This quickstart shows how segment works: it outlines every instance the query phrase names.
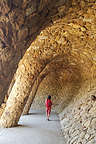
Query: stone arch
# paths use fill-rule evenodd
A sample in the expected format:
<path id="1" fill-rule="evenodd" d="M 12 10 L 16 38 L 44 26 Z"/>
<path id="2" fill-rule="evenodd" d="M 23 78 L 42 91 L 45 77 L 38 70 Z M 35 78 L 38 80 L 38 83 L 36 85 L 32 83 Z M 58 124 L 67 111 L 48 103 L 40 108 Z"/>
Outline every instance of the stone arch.
<path id="1" fill-rule="evenodd" d="M 16 75 L 17 73 L 17 78 L 13 87 L 7 102 L 7 105 L 3 114 L 1 118 L 1 126 L 6 127 L 11 127 L 17 125 L 19 119 L 21 115 L 25 104 L 26 104 L 28 97 L 35 82 L 39 80 L 39 84 L 38 82 L 36 85 L 35 91 L 33 91 L 33 95 L 32 96 L 34 96 L 40 83 L 43 79 L 41 78 L 43 78 L 47 75 L 50 70 L 50 68 L 47 70 L 49 66 L 50 67 L 51 67 L 52 72 L 53 71 L 62 66 L 62 62 L 61 64 L 58 68 L 57 66 L 55 67 L 56 68 L 50 66 L 50 64 L 53 66 L 54 66 L 54 63 L 52 64 L 52 62 L 55 62 L 56 65 L 58 65 L 58 61 L 59 63 L 62 61 L 63 58 L 64 63 L 64 67 L 65 69 L 71 65 L 69 63 L 68 65 L 68 57 L 69 59 L 70 55 L 61 55 L 61 51 L 57 53 L 57 52 L 53 54 L 53 49 L 48 55 L 48 52 L 46 53 L 45 54 L 43 50 L 47 49 L 46 48 L 45 46 L 44 49 L 36 49 L 34 51 L 33 46 L 31 46 L 27 51 L 20 63 Z M 32 101 L 32 97 L 31 96 L 31 101 Z M 50 52 L 50 48 L 48 51 Z M 73 66 L 69 67 L 71 68 Z M 44 76 L 44 77 L 41 76 L 45 75 Z M 36 46 L 34 47 L 35 48 L 36 48 Z M 29 100 L 28 103 L 29 105 Z M 7 117 L 6 119 L 4 118 Z M 33 43 L 32 45 L 34 45 Z M 36 56 L 35 54 L 36 52 Z M 60 58 L 61 60 L 59 60 Z M 46 66 L 48 65 L 48 67 Z M 17 114 L 18 112 L 18 116 Z"/>
<path id="2" fill-rule="evenodd" d="M 63 55 L 59 55 L 59 53 L 60 52 L 52 54 L 54 53 L 52 51 L 48 56 L 46 52 L 46 54 L 40 49 L 34 50 L 32 46 L 26 53 L 20 63 L 20 68 L 18 68 L 17 73 L 17 78 L 14 85 L 13 86 L 8 99 L 5 110 L 2 116 L 1 117 L 0 123 L 1 127 L 9 127 L 16 126 L 21 115 L 23 111 L 23 109 L 27 101 L 27 100 L 35 81 L 40 78 L 40 82 L 42 79 L 42 72 L 44 69 L 45 67 L 45 76 L 48 72 L 48 69 L 46 73 L 46 67 L 49 63 L 49 66 L 51 62 L 59 58 L 60 57 L 64 59 L 64 57 Z M 36 57 L 35 52 L 37 52 L 38 53 Z M 29 59 L 29 54 L 31 57 L 31 59 Z M 41 74 L 41 75 L 38 79 L 39 74 Z M 38 89 L 38 84 L 37 87 Z M 65 56 L 66 58 L 66 55 Z M 66 62 L 65 63 L 66 65 Z"/>
<path id="3" fill-rule="evenodd" d="M 65 56 L 65 58 L 61 56 L 62 57 L 57 57 L 57 60 L 56 58 L 54 63 L 54 60 L 49 63 L 45 68 L 41 74 L 39 75 L 34 84 L 31 92 L 27 102 L 24 108 L 23 113 L 24 114 L 28 114 L 30 108 L 34 99 L 35 99 L 35 96 L 38 90 L 39 86 L 44 79 L 46 79 L 46 77 L 52 73 L 54 74 L 52 74 L 54 78 L 53 79 L 54 82 L 55 78 L 57 79 L 58 77 L 56 73 L 58 72 L 56 71 L 64 71 L 64 70 L 72 74 L 73 75 L 72 73 L 76 72 L 76 66 L 75 68 L 72 68 L 72 66 L 69 66 L 71 65 L 67 63 L 67 64 L 66 66 L 66 62 L 64 64 L 64 61 L 66 61 L 65 59 L 67 59 Z M 71 91 L 74 96 L 75 94 L 76 96 L 76 94 L 80 88 L 81 86 L 82 81 L 80 79 L 81 75 L 80 73 L 80 69 L 77 70 L 78 71 L 78 75 L 75 75 L 74 79 L 73 77 L 73 82 L 79 81 L 78 82 L 78 89 L 77 91 L 73 91 L 73 92 Z M 68 101 L 66 97 L 66 100 L 62 101 L 62 102 L 61 106 L 62 105 L 64 101 L 65 101 L 65 104 L 67 101 L 67 105 L 68 105 Z M 68 96 L 69 102 L 70 102 L 73 97 L 69 98 Z M 44 100 L 42 104 L 43 104 L 44 106 L 45 102 Z M 38 106 L 38 102 L 37 100 L 37 104 Z M 56 74 L 56 75 L 55 77 L 55 73 Z M 46 83 L 45 85 L 47 85 Z M 75 69 L 75 72 L 74 70 Z M 59 96 L 58 97 L 59 99 Z"/>
<path id="4" fill-rule="evenodd" d="M 18 80 L 17 78 L 16 81 L 13 87 L 7 102 L 5 110 L 2 116 L 1 117 L 0 124 L 2 128 L 2 126 L 5 127 L 9 127 L 16 126 L 19 119 L 23 110 L 25 104 L 27 100 L 31 90 L 32 86 L 33 85 L 35 80 L 38 75 L 44 68 L 46 64 L 44 60 L 41 61 L 41 67 L 35 59 L 33 62 L 34 66 L 34 68 L 32 64 L 32 66 L 33 72 L 31 73 L 30 74 L 29 70 L 27 74 L 23 73 L 22 72 L 20 76 L 19 74 Z M 39 68 L 40 69 L 36 68 L 38 64 Z M 23 76 L 23 80 L 22 82 L 22 78 Z M 15 111 L 15 116 L 14 114 Z M 18 114 L 18 119 L 17 117 Z M 21 97 L 21 101 L 20 99 Z"/>
<path id="5" fill-rule="evenodd" d="M 23 0 L 19 2 L 19 0 L 12 1 L 12 0 L 4 0 L 0 1 L 0 100 L 0 106 L 4 100 L 4 97 L 7 92 L 10 83 L 17 68 L 18 64 L 20 60 L 23 56 L 25 52 L 28 48 L 32 42 L 40 32 L 41 28 L 43 29 L 44 27 L 50 23 L 53 23 L 51 16 L 56 15 L 54 14 L 58 13 L 58 7 L 64 5 L 66 5 L 66 10 L 70 7 L 67 2 L 67 1 L 60 0 L 60 2 L 55 1 L 57 0 L 50 1 L 52 0 L 39 0 L 41 1 L 35 0 L 37 1 L 33 0 L 27 1 L 28 0 Z"/>
<path id="6" fill-rule="evenodd" d="M 32 87 L 39 74 L 51 60 L 51 58 L 53 59 L 57 56 L 63 56 L 68 58 L 65 58 L 66 66 L 70 61 L 69 66 L 72 68 L 76 74 L 80 71 L 80 78 L 89 87 L 90 83 L 94 86 L 96 86 L 95 79 L 96 81 L 96 58 L 95 45 L 95 41 L 96 37 L 91 34 L 94 33 L 95 24 L 94 7 L 94 2 L 90 4 L 87 0 L 85 4 L 83 0 L 83 2 L 77 1 L 77 3 L 76 4 L 74 0 L 73 3 L 72 8 L 69 9 L 69 12 L 66 17 L 56 21 L 50 26 L 41 32 L 39 36 L 38 35 L 35 41 L 34 41 L 25 55 L 26 59 L 22 59 L 22 60 L 19 65 L 22 65 L 20 69 L 16 73 L 20 74 L 16 81 L 16 82 L 10 94 L 9 100 L 8 100 L 6 109 L 1 118 L 1 126 L 5 127 L 9 127 L 14 126 L 16 125 L 23 110 L 24 104 L 26 103 L 28 96 L 30 93 L 31 89 L 30 84 Z M 18 117 L 11 115 L 13 114 L 15 110 L 18 112 L 19 110 Z M 16 107 L 15 102 L 17 102 L 17 98 L 18 100 L 18 105 L 17 110 L 15 107 Z M 31 62 L 29 58 L 30 53 L 33 56 L 31 60 Z M 10 109 L 12 103 L 13 105 L 14 103 L 14 108 Z M 94 17 L 89 16 L 90 11 L 93 16 Z M 21 99 L 21 93 L 25 96 Z M 92 89 L 88 88 L 87 92 L 91 90 Z M 81 97 L 83 94 L 80 93 L 79 97 Z M 22 81 L 21 79 L 24 75 L 24 79 Z M 15 100 L 15 91 L 17 95 Z M 90 21 L 92 21 L 93 25 L 91 25 Z M 30 67 L 33 68 L 29 72 Z M 20 81 L 20 84 L 17 88 L 17 86 Z M 86 3 L 88 4 L 89 5 L 85 6 Z M 18 95 L 18 89 L 20 92 Z M 82 87 L 83 91 L 85 90 Z M 72 69 L 68 69 L 71 71 Z M 22 90 L 21 92 L 20 90 L 21 88 Z M 84 9 L 84 11 L 81 10 Z M 79 6 L 77 5 L 80 4 Z"/>

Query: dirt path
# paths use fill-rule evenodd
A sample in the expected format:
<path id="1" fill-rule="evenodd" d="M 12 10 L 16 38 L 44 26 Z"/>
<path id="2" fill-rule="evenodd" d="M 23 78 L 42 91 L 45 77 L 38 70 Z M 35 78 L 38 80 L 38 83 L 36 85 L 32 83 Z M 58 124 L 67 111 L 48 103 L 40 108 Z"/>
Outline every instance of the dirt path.
<path id="1" fill-rule="evenodd" d="M 19 122 L 20 126 L 14 128 L 10 128 L 6 129 L 7 128 L 1 129 L 0 130 L 0 144 L 67 144 L 64 142 L 64 138 L 61 136 L 60 131 L 60 125 L 58 117 L 52 111 L 52 114 L 50 118 L 50 121 L 47 121 L 45 116 L 45 112 L 30 111 L 30 114 L 25 116 L 22 116 Z"/>

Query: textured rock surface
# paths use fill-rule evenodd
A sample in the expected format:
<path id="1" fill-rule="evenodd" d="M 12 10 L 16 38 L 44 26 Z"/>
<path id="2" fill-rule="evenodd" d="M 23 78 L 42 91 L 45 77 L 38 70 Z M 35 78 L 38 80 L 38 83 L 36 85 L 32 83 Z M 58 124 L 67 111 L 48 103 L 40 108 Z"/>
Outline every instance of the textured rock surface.
<path id="1" fill-rule="evenodd" d="M 1 0 L 0 3 L 0 104 L 2 103 L 4 99 L 4 95 L 5 95 L 8 89 L 10 83 L 12 79 L 14 72 L 16 71 L 19 60 L 22 58 L 26 50 L 39 32 L 41 28 L 41 26 L 45 25 L 45 23 L 49 23 L 49 17 L 51 20 L 51 16 L 58 12 L 58 11 L 57 7 L 60 5 L 65 3 L 65 0 L 60 0 L 59 4 L 56 0 L 50 1 L 52 0 L 28 0 L 30 1 L 24 0 L 13 0 L 15 1 L 9 0 Z"/>
<path id="2" fill-rule="evenodd" d="M 66 16 L 60 20 L 55 21 L 54 24 L 45 31 L 42 32 L 42 35 L 45 34 L 45 37 L 43 36 L 46 40 L 42 46 L 46 43 L 47 47 L 49 47 L 53 49 L 53 47 L 57 48 L 58 46 L 58 51 L 63 51 L 62 54 L 64 51 L 64 54 L 68 54 L 68 58 L 65 58 L 66 64 L 68 66 L 62 67 L 61 71 L 57 69 L 56 70 L 55 75 L 54 73 L 46 77 L 46 79 L 40 85 L 40 87 L 36 95 L 36 99 L 35 99 L 33 104 L 33 108 L 41 108 L 43 104 L 43 109 L 44 107 L 44 103 L 45 99 L 49 93 L 54 97 L 53 99 L 57 104 L 61 103 L 59 104 L 61 105 L 56 108 L 60 111 L 66 106 L 62 106 L 68 104 L 72 98 L 82 91 L 81 87 L 83 87 L 83 83 L 85 83 L 85 80 L 89 88 L 88 91 L 92 89 L 95 85 L 94 81 L 96 78 L 96 71 L 95 73 L 96 67 L 96 54 L 95 49 L 96 41 L 95 43 L 96 37 L 96 20 L 95 22 L 96 17 L 95 13 L 96 9 L 95 8 L 96 5 L 93 0 L 93 2 L 86 3 L 86 7 L 84 0 L 80 3 L 79 3 L 75 1 L 72 4 L 72 8 L 70 8 Z M 41 44 L 36 41 L 36 45 L 40 45 Z M 47 35 L 49 39 L 47 42 Z M 54 37 L 50 38 L 50 36 L 51 35 Z M 64 7 L 60 9 L 61 11 Z M 77 7 L 77 3 L 79 4 Z M 63 63 L 62 61 L 62 65 L 64 65 Z M 56 67 L 56 65 L 53 66 Z"/>
<path id="3" fill-rule="evenodd" d="M 96 95 L 96 90 L 90 91 L 92 92 L 88 92 L 88 86 L 86 89 L 86 85 L 83 85 L 83 89 L 82 95 L 83 95 L 81 99 L 75 100 L 74 98 L 74 102 L 73 102 L 66 108 L 65 109 L 60 115 L 62 129 L 63 133 L 66 138 L 68 144 L 71 143 L 75 144 L 75 143 L 94 144 L 96 143 L 96 111 L 96 101 L 93 101 L 91 97 L 91 95 L 92 93 Z M 84 93 L 85 90 L 86 92 Z M 96 89 L 96 87 L 94 88 Z M 96 84 L 96 81 L 95 82 Z"/>
<path id="4" fill-rule="evenodd" d="M 94 117 L 95 113 L 96 102 L 90 99 L 90 94 L 96 94 L 95 90 L 96 88 L 96 4 L 95 0 L 89 1 L 77 1 L 73 0 L 71 7 L 67 11 L 67 15 L 64 16 L 65 8 L 64 6 L 58 8 L 59 13 L 52 17 L 52 24 L 49 24 L 49 26 L 40 32 L 40 33 L 27 51 L 20 63 L 18 67 L 17 74 L 17 78 L 12 90 L 10 94 L 6 109 L 1 118 L 1 126 L 9 127 L 17 124 L 19 118 L 22 112 L 25 103 L 24 98 L 27 102 L 28 95 L 30 94 L 32 88 L 39 76 L 41 72 L 46 66 L 50 65 L 48 69 L 48 74 L 40 84 L 39 88 L 36 95 L 33 105 L 34 108 L 44 108 L 44 104 L 45 98 L 48 94 L 52 94 L 53 102 L 58 105 L 53 108 L 58 112 L 62 112 L 60 115 L 62 130 L 66 138 L 68 144 L 75 144 L 79 143 L 84 144 L 96 144 L 96 122 Z M 19 35 L 22 39 L 22 33 L 24 32 L 26 36 L 27 31 L 25 30 Z M 34 11 L 34 9 L 32 8 L 26 12 L 27 16 L 31 10 Z M 59 16 L 62 19 L 58 19 Z M 22 102 L 20 106 L 21 100 Z M 16 115 L 18 112 L 18 116 Z"/>

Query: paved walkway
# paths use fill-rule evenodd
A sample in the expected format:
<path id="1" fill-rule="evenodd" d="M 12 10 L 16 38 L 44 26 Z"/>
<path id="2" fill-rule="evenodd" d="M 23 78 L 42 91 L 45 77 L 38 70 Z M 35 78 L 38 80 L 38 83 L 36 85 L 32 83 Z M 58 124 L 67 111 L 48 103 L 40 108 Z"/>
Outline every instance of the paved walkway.
<path id="1" fill-rule="evenodd" d="M 30 111 L 30 114 L 25 116 L 23 116 L 21 117 L 19 122 L 20 126 L 13 128 L 8 128 L 0 129 L 0 144 L 65 144 L 64 139 L 61 135 L 60 132 L 60 124 L 57 116 L 52 111 L 52 114 L 49 121 L 46 120 L 45 114 L 44 112 Z"/>

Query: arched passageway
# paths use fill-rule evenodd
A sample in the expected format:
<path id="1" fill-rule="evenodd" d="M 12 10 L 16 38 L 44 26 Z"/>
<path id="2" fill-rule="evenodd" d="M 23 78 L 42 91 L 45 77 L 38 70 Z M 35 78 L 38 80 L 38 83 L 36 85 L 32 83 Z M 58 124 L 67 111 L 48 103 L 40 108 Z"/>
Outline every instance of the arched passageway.
<path id="1" fill-rule="evenodd" d="M 23 111 L 24 113 L 28 112 L 30 106 L 33 100 L 33 105 L 34 109 L 38 104 L 38 108 L 43 109 L 42 103 L 44 103 L 45 97 L 50 92 L 53 98 L 53 101 L 57 104 L 54 109 L 58 112 L 61 120 L 62 129 L 64 134 L 66 138 L 69 143 L 80 143 L 78 142 L 87 143 L 94 143 L 95 138 L 95 131 L 94 129 L 96 120 L 94 116 L 95 114 L 95 107 L 96 105 L 94 97 L 94 101 L 91 97 L 92 94 L 96 95 L 96 49 L 96 23 L 95 21 L 96 17 L 95 12 L 96 14 L 96 1 L 79 1 L 72 0 L 69 8 L 66 15 L 63 14 L 65 10 L 64 5 L 58 9 L 61 13 L 59 13 L 53 17 L 53 23 L 50 23 L 44 30 L 42 29 L 40 33 L 32 43 L 31 45 L 20 62 L 17 71 L 15 75 L 15 83 L 14 83 L 7 102 L 5 110 L 1 118 L 0 123 L 1 127 L 11 127 L 17 125 L 19 119 Z M 62 13 L 62 15 L 59 20 L 57 17 Z M 24 110 L 25 103 L 26 106 Z"/>

